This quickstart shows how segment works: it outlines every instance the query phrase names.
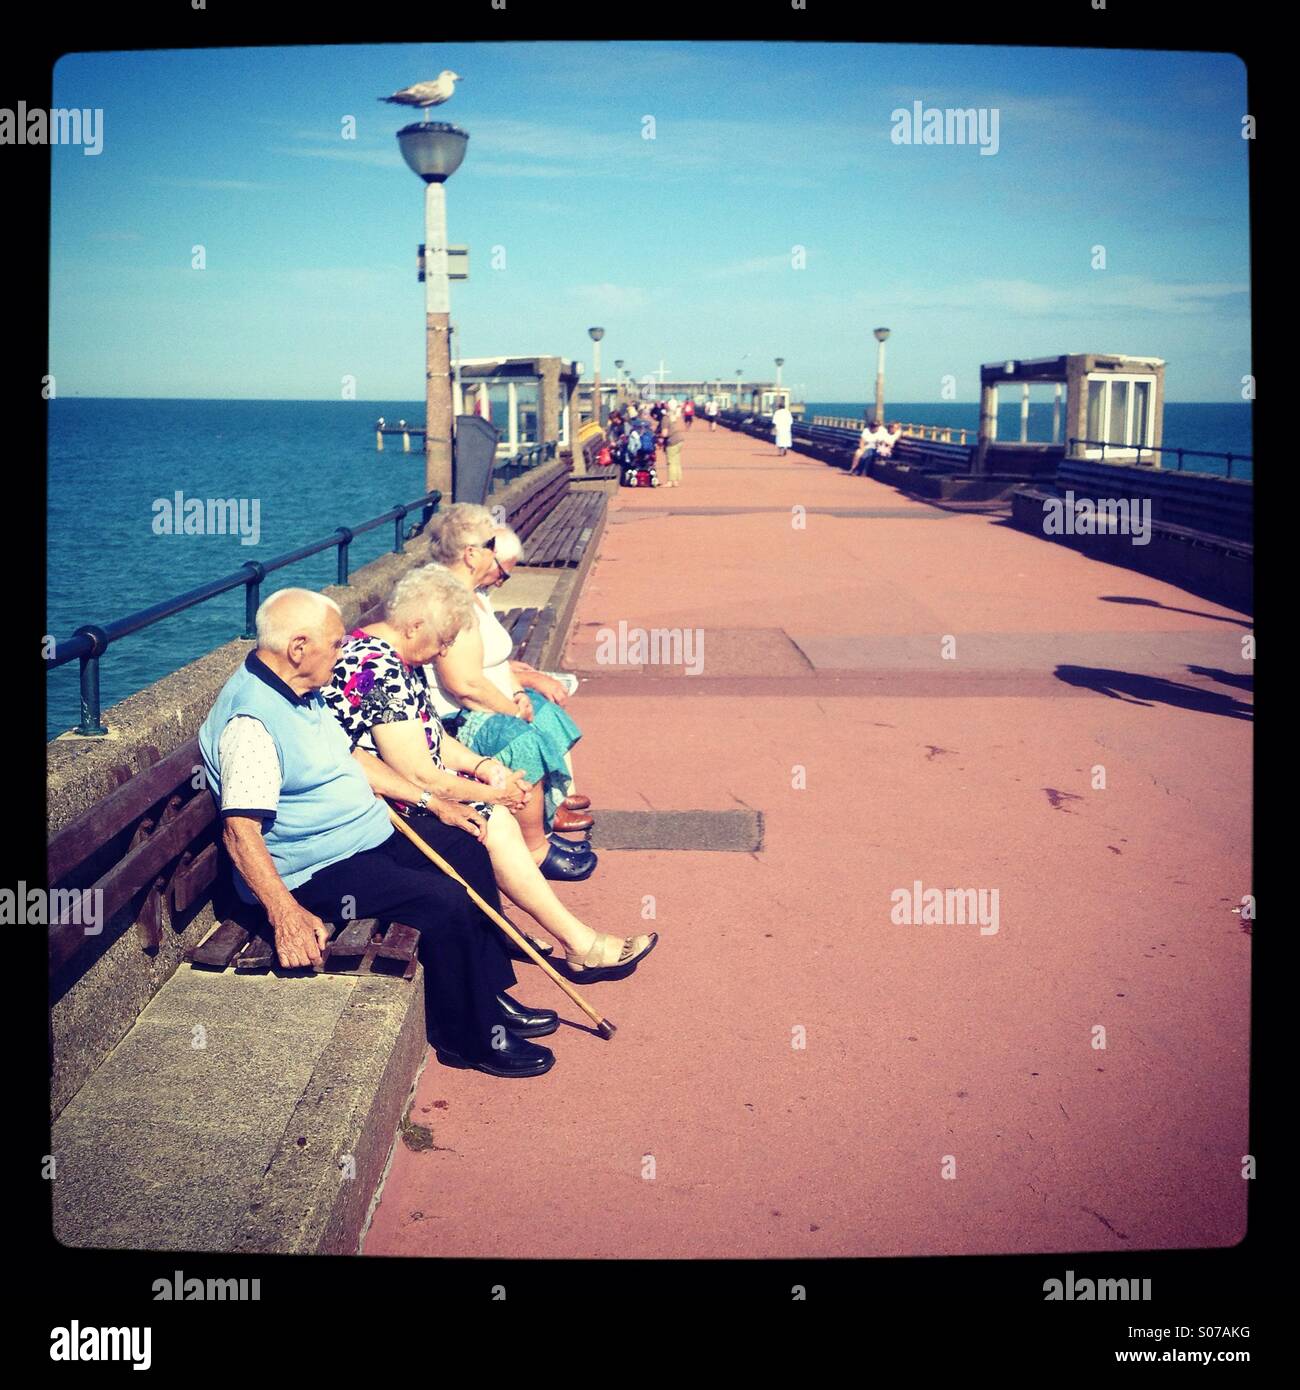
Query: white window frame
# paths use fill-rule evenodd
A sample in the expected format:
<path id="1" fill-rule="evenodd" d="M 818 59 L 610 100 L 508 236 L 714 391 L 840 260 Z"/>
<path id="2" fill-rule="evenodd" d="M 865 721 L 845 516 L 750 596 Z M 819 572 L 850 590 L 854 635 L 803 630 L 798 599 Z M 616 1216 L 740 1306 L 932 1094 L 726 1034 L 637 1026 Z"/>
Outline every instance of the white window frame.
<path id="1" fill-rule="evenodd" d="M 1150 374 L 1097 372 L 1087 374 L 1084 381 L 1085 407 L 1090 384 L 1095 381 L 1108 383 L 1117 381 L 1131 383 L 1126 396 L 1127 401 L 1124 428 L 1125 440 L 1132 435 L 1134 405 L 1136 396 L 1132 383 L 1148 383 L 1148 390 L 1145 438 L 1131 443 L 1119 444 L 1106 443 L 1104 453 L 1106 458 L 1128 455 L 1137 457 L 1139 446 L 1145 453 L 1151 448 L 1154 435 L 1155 376 Z M 1109 383 L 1104 392 L 1100 435 L 1104 439 L 1110 435 L 1110 421 L 1112 394 Z M 1099 446 L 1087 445 L 1084 450 L 1084 457 L 1102 459 L 1103 449 Z"/>

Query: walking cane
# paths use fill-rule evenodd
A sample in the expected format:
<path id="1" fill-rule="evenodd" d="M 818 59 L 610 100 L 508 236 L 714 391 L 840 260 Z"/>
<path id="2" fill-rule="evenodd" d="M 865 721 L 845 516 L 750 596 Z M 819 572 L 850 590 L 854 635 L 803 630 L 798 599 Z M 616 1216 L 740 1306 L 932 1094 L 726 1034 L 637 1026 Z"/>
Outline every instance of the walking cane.
<path id="1" fill-rule="evenodd" d="M 563 979 L 547 961 L 542 958 L 507 919 L 489 905 L 459 873 L 431 848 L 404 820 L 388 807 L 388 814 L 396 828 L 421 850 L 439 869 L 464 887 L 470 898 L 507 936 L 519 948 L 554 981 L 593 1022 L 599 1035 L 608 1041 L 613 1035 L 617 1027 L 598 1013 L 570 983 Z"/>

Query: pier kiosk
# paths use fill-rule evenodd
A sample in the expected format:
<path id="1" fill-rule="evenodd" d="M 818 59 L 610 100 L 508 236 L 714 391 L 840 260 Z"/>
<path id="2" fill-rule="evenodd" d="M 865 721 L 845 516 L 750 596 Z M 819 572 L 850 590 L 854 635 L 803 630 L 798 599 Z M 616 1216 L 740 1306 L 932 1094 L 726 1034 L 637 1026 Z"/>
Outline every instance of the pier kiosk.
<path id="1" fill-rule="evenodd" d="M 1009 360 L 981 365 L 980 432 L 971 470 L 978 475 L 997 473 L 1026 476 L 1054 473 L 1063 457 L 1100 459 L 1157 464 L 1158 448 L 1162 441 L 1164 360 L 1114 354 L 1066 354 L 1057 357 Z M 1054 384 L 1051 440 L 1029 440 L 1029 390 L 1033 384 Z M 1020 424 L 1018 440 L 998 439 L 999 389 L 1020 387 Z"/>
<path id="2" fill-rule="evenodd" d="M 455 414 L 481 415 L 495 425 L 499 433 L 498 457 L 511 457 L 528 446 L 555 442 L 557 448 L 569 446 L 571 413 L 582 364 L 555 356 L 463 358 L 454 363 L 456 378 L 453 391 Z"/>

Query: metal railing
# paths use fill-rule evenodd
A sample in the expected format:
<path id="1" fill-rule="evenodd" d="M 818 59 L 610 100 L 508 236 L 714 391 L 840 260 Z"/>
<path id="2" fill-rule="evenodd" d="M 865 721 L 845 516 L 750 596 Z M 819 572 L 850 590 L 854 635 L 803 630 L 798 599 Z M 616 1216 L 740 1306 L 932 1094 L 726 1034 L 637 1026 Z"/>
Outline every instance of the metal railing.
<path id="1" fill-rule="evenodd" d="M 526 472 L 556 457 L 558 446 L 557 441 L 551 440 L 519 450 L 514 454 L 494 465 L 489 493 L 494 491 L 498 482 L 506 483 Z"/>
<path id="2" fill-rule="evenodd" d="M 1147 467 L 1168 467 L 1163 461 L 1147 462 L 1142 459 L 1142 454 L 1173 454 L 1176 458 L 1173 471 L 1184 471 L 1183 456 L 1212 458 L 1225 461 L 1225 477 L 1231 479 L 1234 461 L 1253 464 L 1253 455 L 1157 446 L 1125 445 L 1113 442 L 1071 437 L 1068 442 L 1068 452 L 1073 453 L 1076 444 L 1101 450 L 1100 461 L 1105 462 L 1107 449 L 1126 455 L 1126 460 Z"/>
<path id="3" fill-rule="evenodd" d="M 260 584 L 267 575 L 334 547 L 337 551 L 337 584 L 349 584 L 349 544 L 355 537 L 391 522 L 395 523 L 393 553 L 401 553 L 407 537 L 403 533 L 403 521 L 411 512 L 422 509 L 421 521 L 411 534 L 427 523 L 438 508 L 442 494 L 435 490 L 353 527 L 338 527 L 330 536 L 265 561 L 249 561 L 234 572 L 105 625 L 85 624 L 70 637 L 56 642 L 54 652 L 45 658 L 47 671 L 79 659 L 82 718 L 74 733 L 90 736 L 109 732 L 101 719 L 99 660 L 113 642 L 241 586 L 245 589 L 245 639 L 255 638 L 255 616 L 261 601 Z"/>
<path id="4" fill-rule="evenodd" d="M 976 428 L 910 423 L 901 422 L 904 436 L 925 439 L 936 442 L 967 444 L 967 434 L 977 434 Z M 819 426 L 848 429 L 860 432 L 865 426 L 865 420 L 842 417 L 814 416 L 812 423 Z M 954 440 L 952 435 L 959 435 L 960 439 Z"/>

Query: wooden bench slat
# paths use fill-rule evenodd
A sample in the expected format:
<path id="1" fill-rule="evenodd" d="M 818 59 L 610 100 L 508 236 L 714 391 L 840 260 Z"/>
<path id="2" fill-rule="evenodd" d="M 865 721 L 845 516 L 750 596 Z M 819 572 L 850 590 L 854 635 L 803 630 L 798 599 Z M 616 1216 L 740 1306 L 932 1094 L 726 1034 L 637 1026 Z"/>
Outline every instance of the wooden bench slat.
<path id="1" fill-rule="evenodd" d="M 246 973 L 266 971 L 278 962 L 273 942 L 263 935 L 254 934 L 241 952 L 234 958 L 233 965 L 236 973 Z"/>
<path id="2" fill-rule="evenodd" d="M 248 942 L 249 932 L 234 920 L 225 920 L 205 940 L 191 952 L 189 959 L 192 966 L 219 970 L 224 970 L 236 954 Z"/>

